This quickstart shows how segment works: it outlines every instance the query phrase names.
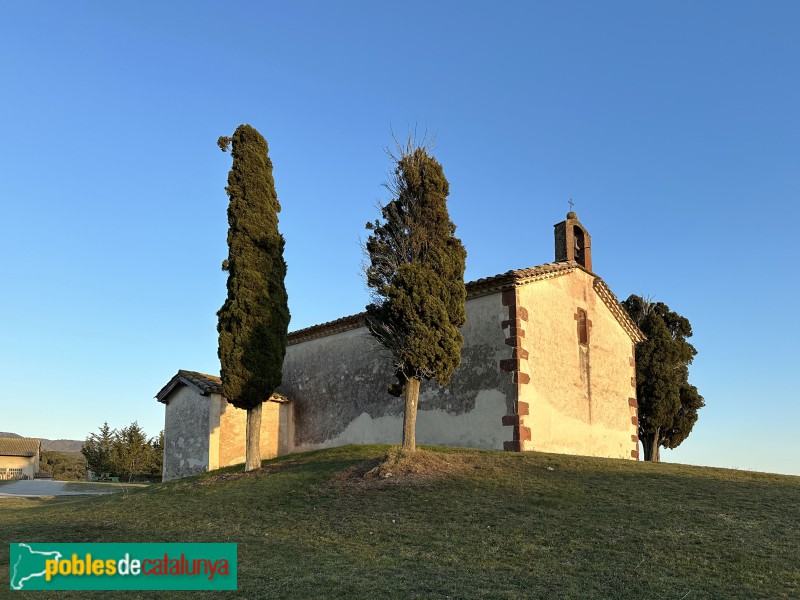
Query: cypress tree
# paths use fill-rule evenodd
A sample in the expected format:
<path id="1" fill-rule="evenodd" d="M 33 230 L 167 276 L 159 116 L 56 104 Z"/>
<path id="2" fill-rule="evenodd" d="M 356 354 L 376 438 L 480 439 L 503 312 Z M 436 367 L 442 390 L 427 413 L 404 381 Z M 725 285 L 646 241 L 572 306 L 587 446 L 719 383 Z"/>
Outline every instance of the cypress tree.
<path id="1" fill-rule="evenodd" d="M 689 435 L 698 417 L 698 410 L 704 406 L 703 398 L 694 386 L 688 382 L 688 368 L 696 354 L 696 349 L 686 340 L 693 335 L 690 322 L 684 317 L 670 310 L 667 304 L 651 302 L 633 294 L 621 304 L 648 338 L 635 346 L 637 392 L 639 415 L 639 438 L 642 443 L 645 460 L 656 462 L 660 461 L 660 448 L 675 448 Z"/>
<path id="2" fill-rule="evenodd" d="M 260 442 L 261 408 L 281 382 L 283 360 L 285 355 L 288 325 L 290 319 L 285 284 L 286 264 L 283 257 L 285 240 L 278 230 L 280 206 L 275 189 L 267 142 L 256 129 L 248 125 L 240 125 L 231 138 L 221 137 L 217 143 L 224 152 L 230 144 L 233 161 L 226 190 L 230 200 L 227 213 L 229 226 L 227 238 L 229 254 L 222 267 L 228 272 L 226 301 L 218 312 L 219 355 L 223 395 L 236 407 L 247 410 L 247 442 L 245 471 L 256 469 L 261 465 Z"/>
<path id="3" fill-rule="evenodd" d="M 387 186 L 393 197 L 381 210 L 382 219 L 366 224 L 371 232 L 364 247 L 370 263 L 365 267 L 367 283 L 372 293 L 372 301 L 367 307 L 367 325 L 370 332 L 393 356 L 397 382 L 388 386 L 389 394 L 405 396 L 403 449 L 415 449 L 415 428 L 420 384 L 423 379 L 433 379 L 446 386 L 459 364 L 463 339 L 459 329 L 466 321 L 465 309 L 466 289 L 463 281 L 466 253 L 460 239 L 455 236 L 455 226 L 450 219 L 446 202 L 450 187 L 441 166 L 428 150 L 410 141 L 393 158 L 395 169 Z"/>

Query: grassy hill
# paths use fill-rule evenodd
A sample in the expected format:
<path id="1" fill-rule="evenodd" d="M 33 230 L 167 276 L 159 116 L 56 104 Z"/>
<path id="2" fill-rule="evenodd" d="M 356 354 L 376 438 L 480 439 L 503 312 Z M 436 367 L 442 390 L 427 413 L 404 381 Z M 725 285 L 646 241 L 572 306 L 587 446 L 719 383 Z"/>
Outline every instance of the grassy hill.
<path id="1" fill-rule="evenodd" d="M 228 541 L 239 543 L 239 598 L 610 598 L 695 600 L 702 598 L 800 598 L 800 478 L 728 470 L 529 453 L 525 454 L 438 448 L 376 468 L 387 446 L 351 446 L 290 456 L 268 462 L 254 475 L 228 469 L 185 480 L 155 485 L 141 491 L 93 498 L 42 500 L 0 500 L 0 530 L 5 541 Z M 8 581 L 8 543 L 0 544 L 0 580 Z M 124 592 L 124 598 L 185 597 L 178 593 Z M 85 592 L 55 592 L 53 598 L 82 598 L 92 595 Z"/>

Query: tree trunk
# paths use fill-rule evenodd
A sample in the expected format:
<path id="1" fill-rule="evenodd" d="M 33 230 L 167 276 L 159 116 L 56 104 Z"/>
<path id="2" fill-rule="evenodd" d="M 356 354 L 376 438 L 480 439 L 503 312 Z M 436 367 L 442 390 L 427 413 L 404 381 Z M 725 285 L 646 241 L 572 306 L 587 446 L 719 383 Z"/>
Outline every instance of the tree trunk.
<path id="1" fill-rule="evenodd" d="M 406 382 L 405 389 L 405 405 L 403 427 L 403 434 L 402 449 L 411 451 L 415 450 L 415 429 L 417 413 L 418 400 L 420 385 L 420 380 L 414 377 L 410 377 Z"/>
<path id="2" fill-rule="evenodd" d="M 246 442 L 246 460 L 245 471 L 251 471 L 261 468 L 260 437 L 262 409 L 263 403 L 259 403 L 256 407 L 247 409 Z"/>
<path id="3" fill-rule="evenodd" d="M 660 462 L 660 435 L 659 437 L 660 428 L 657 428 L 655 432 L 648 433 L 644 434 L 641 438 L 642 447 L 645 461 Z"/>
<path id="4" fill-rule="evenodd" d="M 642 459 L 645 461 L 650 461 L 650 456 L 652 448 L 651 439 L 651 434 L 640 434 L 639 439 L 642 446 L 642 450 L 643 454 Z"/>

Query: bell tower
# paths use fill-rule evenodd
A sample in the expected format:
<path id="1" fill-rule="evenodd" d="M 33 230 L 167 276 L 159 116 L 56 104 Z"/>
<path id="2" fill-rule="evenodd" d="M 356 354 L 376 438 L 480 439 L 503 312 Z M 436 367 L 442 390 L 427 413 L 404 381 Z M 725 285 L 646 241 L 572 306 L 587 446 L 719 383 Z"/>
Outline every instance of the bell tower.
<path id="1" fill-rule="evenodd" d="M 566 216 L 566 220 L 554 225 L 555 243 L 555 262 L 563 262 L 573 260 L 586 269 L 592 272 L 591 241 L 589 233 L 578 220 L 577 213 L 570 211 Z"/>

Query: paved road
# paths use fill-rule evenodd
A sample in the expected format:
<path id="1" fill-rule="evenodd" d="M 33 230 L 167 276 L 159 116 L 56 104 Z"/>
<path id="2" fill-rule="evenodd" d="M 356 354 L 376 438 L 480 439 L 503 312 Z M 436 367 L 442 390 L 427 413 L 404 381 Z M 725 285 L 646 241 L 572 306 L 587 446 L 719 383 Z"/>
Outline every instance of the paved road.
<path id="1" fill-rule="evenodd" d="M 21 480 L 11 483 L 0 485 L 0 499 L 7 497 L 28 497 L 51 496 L 74 495 L 99 494 L 111 493 L 115 490 L 103 491 L 90 490 L 82 491 L 69 491 L 65 490 L 66 482 L 47 480 Z"/>

